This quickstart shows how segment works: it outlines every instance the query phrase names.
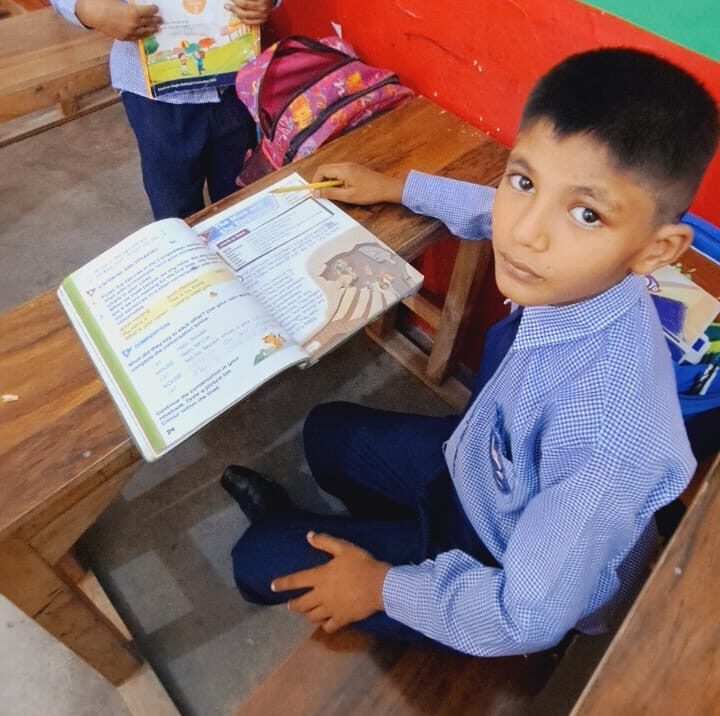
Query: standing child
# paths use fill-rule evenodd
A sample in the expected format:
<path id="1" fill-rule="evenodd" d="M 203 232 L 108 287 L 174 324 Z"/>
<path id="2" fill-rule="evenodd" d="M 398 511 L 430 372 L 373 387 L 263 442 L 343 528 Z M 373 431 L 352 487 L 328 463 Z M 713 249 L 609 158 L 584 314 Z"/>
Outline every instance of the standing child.
<path id="1" fill-rule="evenodd" d="M 71 23 L 97 29 L 115 39 L 110 56 L 111 84 L 119 91 L 128 119 L 138 142 L 144 184 L 155 219 L 188 216 L 204 207 L 203 189 L 206 181 L 210 200 L 214 202 L 237 190 L 235 180 L 242 167 L 246 151 L 256 145 L 256 127 L 247 109 L 237 97 L 232 87 L 181 91 L 153 99 L 147 97 L 136 41 L 150 36 L 158 31 L 162 22 L 157 6 L 150 4 L 128 4 L 122 0 L 51 0 L 53 7 Z M 230 0 L 224 6 L 247 25 L 259 25 L 265 22 L 272 8 L 279 3 L 274 0 Z M 200 73 L 203 62 L 196 59 Z M 207 0 L 218 3 L 224 0 Z"/>
<path id="2" fill-rule="evenodd" d="M 692 76 L 661 58 L 632 49 L 608 48 L 573 55 L 538 80 L 525 105 L 517 138 L 498 190 L 413 172 L 403 181 L 350 164 L 322 166 L 314 179 L 341 179 L 345 186 L 320 192 L 327 198 L 357 203 L 400 201 L 414 211 L 438 217 L 458 236 L 477 239 L 492 235 L 496 281 L 501 292 L 520 307 L 492 329 L 474 397 L 462 416 L 445 418 L 398 414 L 345 403 L 324 404 L 312 410 L 303 429 L 307 461 L 319 486 L 343 500 L 349 515 L 319 516 L 297 510 L 277 485 L 244 467 L 229 466 L 221 480 L 252 521 L 233 551 L 236 582 L 246 599 L 265 604 L 289 600 L 289 607 L 331 632 L 349 623 L 403 639 L 429 638 L 460 651 L 485 656 L 524 653 L 551 647 L 573 628 L 589 633 L 602 632 L 645 573 L 656 543 L 654 512 L 681 494 L 696 467 L 683 427 L 668 349 L 642 276 L 677 260 L 692 240 L 690 228 L 679 223 L 718 144 L 718 112 L 714 101 Z"/>

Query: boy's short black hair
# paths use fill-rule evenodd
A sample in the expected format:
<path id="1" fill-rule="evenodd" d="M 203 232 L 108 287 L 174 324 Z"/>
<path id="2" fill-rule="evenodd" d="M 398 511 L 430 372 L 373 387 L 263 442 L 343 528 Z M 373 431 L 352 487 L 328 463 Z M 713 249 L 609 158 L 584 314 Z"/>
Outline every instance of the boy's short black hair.
<path id="1" fill-rule="evenodd" d="M 717 106 L 714 99 L 694 77 L 679 67 L 653 54 L 629 48 L 603 48 L 570 56 L 541 77 L 531 91 L 523 111 L 520 124 L 520 131 L 537 120 L 548 119 L 554 126 L 555 134 L 560 138 L 576 134 L 585 134 L 605 145 L 618 169 L 635 172 L 642 183 L 647 185 L 657 196 L 657 217 L 659 221 L 675 220 L 687 209 L 717 146 L 720 131 Z"/>

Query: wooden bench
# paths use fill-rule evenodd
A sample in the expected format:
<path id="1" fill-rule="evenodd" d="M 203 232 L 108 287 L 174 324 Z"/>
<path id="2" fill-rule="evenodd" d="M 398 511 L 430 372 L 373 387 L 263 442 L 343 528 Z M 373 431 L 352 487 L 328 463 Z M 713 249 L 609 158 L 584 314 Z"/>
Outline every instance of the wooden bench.
<path id="1" fill-rule="evenodd" d="M 109 86 L 108 58 L 112 40 L 99 32 L 85 30 L 68 23 L 51 9 L 47 7 L 5 18 L 0 23 L 0 120 L 3 124 L 0 134 L 0 146 L 83 113 L 105 106 L 117 100 L 117 96 Z"/>

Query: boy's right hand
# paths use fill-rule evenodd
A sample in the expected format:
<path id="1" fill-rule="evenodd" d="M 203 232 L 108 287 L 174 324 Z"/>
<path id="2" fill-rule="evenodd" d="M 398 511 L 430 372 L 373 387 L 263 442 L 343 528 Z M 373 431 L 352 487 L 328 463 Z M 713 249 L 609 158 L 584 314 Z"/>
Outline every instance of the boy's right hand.
<path id="1" fill-rule="evenodd" d="M 326 188 L 312 191 L 314 196 L 327 199 L 355 204 L 367 205 L 382 202 L 389 202 L 400 203 L 405 182 L 404 178 L 391 177 L 355 163 L 338 163 L 322 165 L 317 169 L 311 181 L 315 182 L 334 179 L 342 181 L 343 185 L 339 187 Z"/>
<path id="2" fill-rule="evenodd" d="M 143 39 L 154 34 L 159 30 L 162 20 L 158 13 L 159 9 L 156 5 L 146 4 L 127 4 L 119 0 L 77 0 L 75 7 L 75 14 L 82 24 L 89 28 L 96 29 L 113 38 L 119 40 L 130 41 Z"/>

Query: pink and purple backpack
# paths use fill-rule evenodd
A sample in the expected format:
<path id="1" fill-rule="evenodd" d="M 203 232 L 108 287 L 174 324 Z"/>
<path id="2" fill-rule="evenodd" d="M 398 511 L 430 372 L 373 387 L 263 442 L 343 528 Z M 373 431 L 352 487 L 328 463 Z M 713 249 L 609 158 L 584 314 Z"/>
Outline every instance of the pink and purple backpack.
<path id="1" fill-rule="evenodd" d="M 382 112 L 395 107 L 413 96 L 412 90 L 400 84 L 397 76 L 389 71 L 369 66 L 358 58 L 350 44 L 338 37 L 330 37 L 317 41 L 301 36 L 289 36 L 277 42 L 241 68 L 237 75 L 235 85 L 238 96 L 248 108 L 259 128 L 259 144 L 248 156 L 236 183 L 243 186 L 279 167 L 308 155 L 321 145 Z"/>

